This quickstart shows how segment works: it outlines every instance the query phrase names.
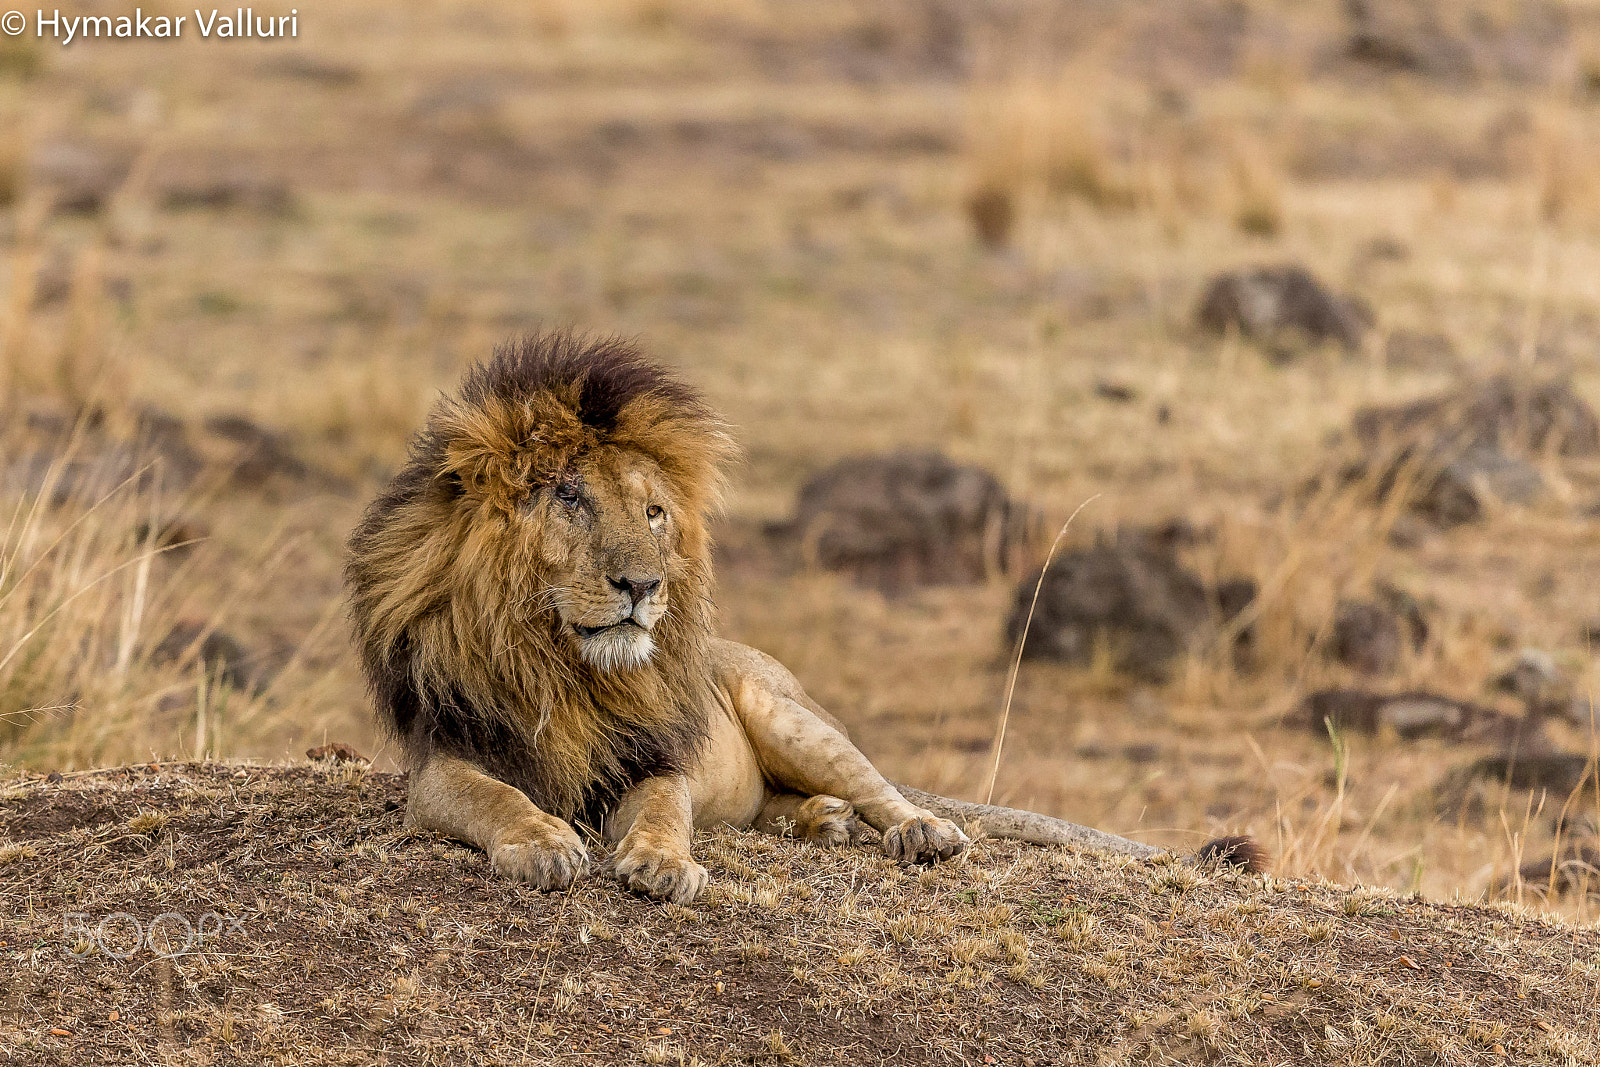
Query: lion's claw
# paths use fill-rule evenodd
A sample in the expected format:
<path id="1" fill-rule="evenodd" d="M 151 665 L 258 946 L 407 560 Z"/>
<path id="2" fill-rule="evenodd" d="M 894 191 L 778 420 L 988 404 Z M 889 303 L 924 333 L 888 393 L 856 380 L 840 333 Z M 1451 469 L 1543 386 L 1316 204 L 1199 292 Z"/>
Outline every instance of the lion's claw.
<path id="1" fill-rule="evenodd" d="M 625 838 L 615 857 L 613 866 L 617 877 L 630 890 L 660 900 L 683 905 L 693 901 L 704 889 L 709 879 L 708 871 L 686 854 L 680 855 L 669 852 L 649 842 L 629 842 Z"/>
<path id="2" fill-rule="evenodd" d="M 882 841 L 885 854 L 894 859 L 907 863 L 929 863 L 947 860 L 965 851 L 970 843 L 966 834 L 951 821 L 931 815 L 911 818 L 883 832 Z"/>
<path id="3" fill-rule="evenodd" d="M 541 833 L 525 840 L 503 843 L 494 848 L 490 855 L 491 868 L 498 875 L 514 880 L 528 882 L 542 891 L 564 891 L 579 877 L 587 873 L 589 865 L 588 854 L 575 834 L 568 836 Z"/>

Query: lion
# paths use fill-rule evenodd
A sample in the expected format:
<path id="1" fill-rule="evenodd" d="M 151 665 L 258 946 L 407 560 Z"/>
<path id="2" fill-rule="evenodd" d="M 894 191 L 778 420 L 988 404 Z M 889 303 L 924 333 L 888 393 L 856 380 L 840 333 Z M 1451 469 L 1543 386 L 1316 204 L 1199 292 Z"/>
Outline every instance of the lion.
<path id="1" fill-rule="evenodd" d="M 884 854 L 907 863 L 945 862 L 967 850 L 971 839 L 955 818 L 990 835 L 1050 844 L 1073 843 L 1145 857 L 1156 853 L 1150 846 L 1027 812 L 962 803 L 891 785 L 850 742 L 844 729 L 776 660 L 716 633 L 709 520 L 720 504 L 735 447 L 727 427 L 696 393 L 627 342 L 557 331 L 509 342 L 467 374 L 459 392 L 440 401 L 412 443 L 405 466 L 369 507 L 350 539 L 346 575 L 354 634 L 378 715 L 401 744 L 409 774 L 407 821 L 482 848 L 494 873 L 550 891 L 564 890 L 591 867 L 584 837 L 612 848 L 611 870 L 628 889 L 660 900 L 686 904 L 703 891 L 709 875 L 691 854 L 695 831 L 723 824 L 784 834 L 831 847 L 878 839 Z M 1257 855 L 1246 842 L 1227 839 L 1207 848 L 1249 866 Z"/>

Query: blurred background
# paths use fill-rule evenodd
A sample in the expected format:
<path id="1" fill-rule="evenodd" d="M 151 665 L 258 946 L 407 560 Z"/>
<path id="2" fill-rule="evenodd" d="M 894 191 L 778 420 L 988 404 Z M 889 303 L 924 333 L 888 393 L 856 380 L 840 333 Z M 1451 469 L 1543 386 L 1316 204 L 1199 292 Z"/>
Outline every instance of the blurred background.
<path id="1" fill-rule="evenodd" d="M 1595 914 L 1600 806 L 1591 643 L 1600 626 L 1600 5 L 1587 0 L 1181 0 L 1155 5 L 1109 0 L 612 0 L 398 4 L 354 1 L 299 10 L 298 39 L 139 41 L 0 38 L 0 761 L 35 772 L 174 758 L 300 758 L 308 747 L 345 741 L 392 768 L 348 649 L 339 580 L 343 539 L 438 394 L 503 339 L 544 324 L 636 335 L 726 412 L 747 455 L 718 537 L 723 630 L 782 659 L 893 779 L 964 797 L 1026 806 L 1162 844 L 1191 845 L 1220 830 L 1258 834 L 1286 872 Z M 1006 715 L 1013 654 L 1028 634 Z"/>

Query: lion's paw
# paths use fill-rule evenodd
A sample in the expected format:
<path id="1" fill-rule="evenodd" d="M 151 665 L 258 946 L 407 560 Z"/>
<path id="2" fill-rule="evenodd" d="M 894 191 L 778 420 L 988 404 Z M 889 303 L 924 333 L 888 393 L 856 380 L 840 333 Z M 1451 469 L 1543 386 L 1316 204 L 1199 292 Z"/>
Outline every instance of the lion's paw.
<path id="1" fill-rule="evenodd" d="M 839 798 L 825 795 L 816 795 L 807 799 L 795 811 L 793 837 L 824 847 L 841 847 L 861 843 L 866 831 L 850 803 Z"/>
<path id="2" fill-rule="evenodd" d="M 564 834 L 541 831 L 528 835 L 525 839 L 509 841 L 496 846 L 490 854 L 491 869 L 497 874 L 513 880 L 527 882 L 544 891 L 564 890 L 588 870 L 589 862 L 586 850 L 576 835 L 570 831 Z"/>
<path id="3" fill-rule="evenodd" d="M 882 843 L 885 854 L 894 859 L 907 863 L 929 863 L 947 860 L 965 851 L 971 844 L 966 834 L 951 821 L 933 815 L 912 818 L 886 829 L 882 836 Z"/>
<path id="4" fill-rule="evenodd" d="M 629 842 L 626 838 L 617 852 L 613 865 L 616 876 L 630 890 L 660 900 L 683 905 L 693 901 L 704 889 L 710 879 L 707 870 L 687 855 L 667 851 L 648 841 Z"/>

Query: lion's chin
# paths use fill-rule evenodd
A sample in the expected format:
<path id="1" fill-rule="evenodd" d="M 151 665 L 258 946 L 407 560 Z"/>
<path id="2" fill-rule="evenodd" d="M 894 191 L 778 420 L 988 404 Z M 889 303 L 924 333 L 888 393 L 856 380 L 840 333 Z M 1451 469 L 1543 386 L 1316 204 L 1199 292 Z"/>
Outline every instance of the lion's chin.
<path id="1" fill-rule="evenodd" d="M 603 672 L 624 671 L 638 668 L 648 663 L 654 651 L 654 642 L 651 634 L 640 626 L 625 622 L 601 630 L 585 637 L 580 635 L 579 644 L 582 657 L 587 664 Z"/>

